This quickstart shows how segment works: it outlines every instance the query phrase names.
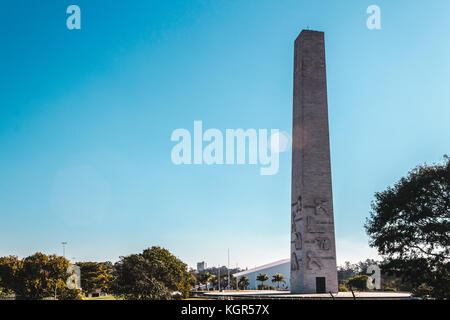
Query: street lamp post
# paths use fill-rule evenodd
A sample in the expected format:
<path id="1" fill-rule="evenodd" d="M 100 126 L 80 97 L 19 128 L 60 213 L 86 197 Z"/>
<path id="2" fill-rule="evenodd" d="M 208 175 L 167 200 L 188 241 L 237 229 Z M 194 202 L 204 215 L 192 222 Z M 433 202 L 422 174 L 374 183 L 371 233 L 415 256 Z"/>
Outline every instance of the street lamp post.
<path id="1" fill-rule="evenodd" d="M 218 285 L 219 293 L 221 291 L 220 288 L 220 266 L 219 264 L 218 271 Z"/>
<path id="2" fill-rule="evenodd" d="M 61 243 L 63 247 L 63 257 L 65 257 L 65 247 L 67 244 L 67 242 L 63 242 Z"/>
<path id="3" fill-rule="evenodd" d="M 227 269 L 228 273 L 227 275 L 228 281 L 227 280 L 228 284 L 227 286 L 229 291 L 230 289 L 231 291 L 231 287 L 230 270 L 230 250 L 228 247 L 228 265 Z"/>

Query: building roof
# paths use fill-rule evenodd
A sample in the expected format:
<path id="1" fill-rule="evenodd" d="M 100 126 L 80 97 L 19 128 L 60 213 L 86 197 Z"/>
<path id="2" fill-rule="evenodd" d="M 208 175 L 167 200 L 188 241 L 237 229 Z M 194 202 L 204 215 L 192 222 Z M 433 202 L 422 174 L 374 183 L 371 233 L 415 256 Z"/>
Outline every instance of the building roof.
<path id="1" fill-rule="evenodd" d="M 290 263 L 290 259 L 285 259 L 281 260 L 264 265 L 250 269 L 233 274 L 234 277 L 238 277 L 255 272 L 270 268 L 287 263 Z"/>

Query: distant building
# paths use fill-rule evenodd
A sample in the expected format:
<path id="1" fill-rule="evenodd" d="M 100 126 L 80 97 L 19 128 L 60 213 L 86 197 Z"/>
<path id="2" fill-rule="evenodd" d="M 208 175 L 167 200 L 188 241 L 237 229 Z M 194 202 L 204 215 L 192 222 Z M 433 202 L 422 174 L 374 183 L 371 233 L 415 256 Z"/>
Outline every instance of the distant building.
<path id="1" fill-rule="evenodd" d="M 204 272 L 207 268 L 207 263 L 203 261 L 204 262 L 198 262 L 197 265 L 197 271 L 200 272 Z"/>
<path id="2" fill-rule="evenodd" d="M 278 274 L 278 273 L 284 276 L 286 283 L 280 283 L 280 289 L 290 289 L 290 259 L 284 259 L 268 264 L 236 273 L 232 275 L 238 279 L 238 281 L 241 277 L 245 276 L 248 278 L 250 283 L 247 289 L 256 290 L 257 286 L 261 284 L 260 281 L 257 281 L 256 278 L 259 274 L 267 274 L 269 280 L 263 284 L 276 287 L 278 285 L 271 282 L 273 275 Z"/>

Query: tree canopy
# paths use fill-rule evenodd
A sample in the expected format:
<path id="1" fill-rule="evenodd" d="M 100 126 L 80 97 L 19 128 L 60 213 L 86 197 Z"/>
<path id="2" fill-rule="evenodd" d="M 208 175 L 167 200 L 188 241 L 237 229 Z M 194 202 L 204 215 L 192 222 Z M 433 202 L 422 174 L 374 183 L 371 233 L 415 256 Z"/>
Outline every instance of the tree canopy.
<path id="1" fill-rule="evenodd" d="M 269 280 L 269 277 L 265 273 L 263 274 L 258 274 L 256 278 L 256 280 L 261 282 L 261 288 L 264 289 L 264 282 Z"/>
<path id="2" fill-rule="evenodd" d="M 277 288 L 279 288 L 280 283 L 286 283 L 284 276 L 282 274 L 276 273 L 278 274 L 273 275 L 272 280 L 273 283 L 277 283 Z"/>
<path id="3" fill-rule="evenodd" d="M 347 284 L 352 290 L 355 289 L 359 291 L 363 291 L 367 290 L 367 283 L 369 276 L 367 275 L 357 275 L 353 277 L 349 279 L 348 278 Z"/>
<path id="4" fill-rule="evenodd" d="M 416 289 L 420 289 L 421 295 L 425 294 L 438 298 L 448 298 L 450 294 L 450 261 L 450 160 L 447 156 L 443 164 L 429 166 L 425 165 L 417 167 L 393 186 L 382 192 L 376 193 L 370 217 L 366 222 L 366 230 L 371 239 L 370 245 L 378 249 L 379 253 L 386 258 L 387 263 L 383 266 L 383 270 L 399 275 L 406 281 L 411 282 Z"/>
<path id="5" fill-rule="evenodd" d="M 101 290 L 103 292 L 109 292 L 113 281 L 114 281 L 113 270 L 112 266 L 107 263 L 91 262 L 79 262 L 75 264 L 80 267 L 81 275 L 81 286 L 84 292 L 90 293 L 97 289 Z"/>
<path id="6" fill-rule="evenodd" d="M 19 297 L 23 299 L 39 299 L 51 297 L 62 299 L 80 299 L 80 290 L 68 288 L 66 282 L 70 275 L 66 272 L 70 265 L 69 261 L 63 257 L 55 255 L 46 255 L 42 253 L 37 253 L 24 259 L 20 259 L 15 256 L 4 257 L 0 258 L 0 286 L 15 293 Z"/>
<path id="7" fill-rule="evenodd" d="M 240 277 L 240 278 L 238 282 L 239 286 L 245 290 L 250 283 L 250 282 L 247 276 L 244 276 Z"/>
<path id="8" fill-rule="evenodd" d="M 122 258 L 115 266 L 117 274 L 117 279 L 114 291 L 127 299 L 136 299 L 140 300 L 155 299 L 169 299 L 172 291 L 180 291 L 187 297 L 191 288 L 192 276 L 188 271 L 186 264 L 165 249 L 155 246 L 145 250 L 140 254 L 133 254 Z"/>

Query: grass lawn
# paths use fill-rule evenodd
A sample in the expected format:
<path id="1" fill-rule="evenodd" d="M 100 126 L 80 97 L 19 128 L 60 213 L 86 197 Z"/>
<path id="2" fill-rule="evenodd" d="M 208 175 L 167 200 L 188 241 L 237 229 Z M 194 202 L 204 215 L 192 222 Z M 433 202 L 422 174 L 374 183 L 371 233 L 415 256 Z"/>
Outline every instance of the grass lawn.
<path id="1" fill-rule="evenodd" d="M 84 297 L 83 300 L 121 300 L 121 299 L 116 297 L 112 295 L 106 295 L 108 296 L 92 297 Z"/>

